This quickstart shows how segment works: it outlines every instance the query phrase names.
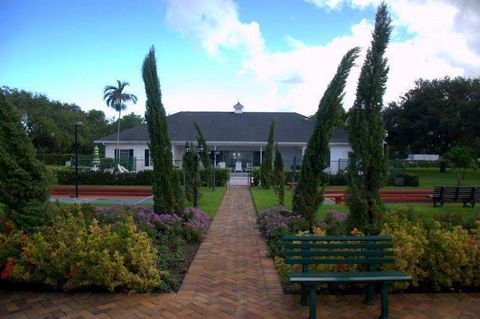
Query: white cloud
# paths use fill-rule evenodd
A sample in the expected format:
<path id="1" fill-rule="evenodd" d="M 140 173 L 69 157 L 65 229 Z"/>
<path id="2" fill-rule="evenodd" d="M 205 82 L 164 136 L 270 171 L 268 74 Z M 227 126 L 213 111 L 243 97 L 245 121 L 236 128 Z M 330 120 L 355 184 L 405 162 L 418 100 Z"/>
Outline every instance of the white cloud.
<path id="1" fill-rule="evenodd" d="M 361 46 L 363 55 L 357 60 L 358 66 L 353 69 L 347 83 L 344 105 L 347 109 L 353 104 L 358 79 L 366 48 L 370 45 L 372 26 L 369 21 L 363 20 L 353 25 L 349 34 L 338 36 L 325 45 L 308 45 L 290 35 L 285 36 L 285 40 L 290 47 L 287 51 L 270 52 L 266 50 L 265 42 L 257 22 L 241 22 L 236 4 L 230 0 L 175 1 L 170 0 L 167 12 L 167 19 L 175 28 L 195 39 L 213 56 L 218 56 L 221 50 L 235 50 L 243 56 L 243 62 L 238 75 L 248 78 L 253 76 L 255 84 L 240 98 L 253 104 L 244 103 L 248 110 L 281 110 L 290 109 L 303 114 L 313 114 L 321 97 L 343 54 L 349 49 L 355 46 Z M 480 56 L 471 45 L 472 39 L 478 39 L 475 28 L 469 28 L 468 21 L 478 22 L 479 13 L 464 13 L 454 0 L 398 0 L 389 2 L 395 26 L 405 29 L 409 38 L 392 41 L 386 53 L 389 60 L 390 71 L 385 98 L 386 102 L 395 100 L 413 86 L 415 80 L 419 78 L 436 78 L 446 76 L 478 75 L 480 68 Z M 377 6 L 380 0 L 304 0 L 326 10 L 337 9 L 345 5 L 357 8 L 364 8 L 368 6 Z M 459 27 L 458 16 L 469 16 Z M 225 95 L 221 100 L 227 100 Z"/>

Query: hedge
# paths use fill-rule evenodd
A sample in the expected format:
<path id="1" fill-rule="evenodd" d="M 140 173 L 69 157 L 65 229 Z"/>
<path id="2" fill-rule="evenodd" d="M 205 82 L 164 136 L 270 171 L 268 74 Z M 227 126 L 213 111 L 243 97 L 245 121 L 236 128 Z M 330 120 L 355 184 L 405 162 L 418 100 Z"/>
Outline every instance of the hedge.
<path id="1" fill-rule="evenodd" d="M 145 170 L 136 172 L 120 173 L 115 173 L 103 171 L 79 170 L 79 183 L 85 185 L 152 185 L 153 177 L 153 170 Z M 75 184 L 75 171 L 69 167 L 65 169 L 57 170 L 54 171 L 56 175 L 57 180 L 60 185 L 71 185 Z M 216 186 L 225 186 L 229 179 L 229 173 L 227 169 L 216 169 Z M 200 170 L 200 180 L 202 185 L 206 185 L 204 170 Z M 183 173 L 181 169 L 176 169 L 177 172 L 182 183 L 183 183 Z"/>
<path id="2" fill-rule="evenodd" d="M 71 160 L 72 156 L 72 154 L 43 154 L 37 153 L 37 159 L 44 163 L 44 164 L 49 165 L 65 166 L 66 162 Z"/>

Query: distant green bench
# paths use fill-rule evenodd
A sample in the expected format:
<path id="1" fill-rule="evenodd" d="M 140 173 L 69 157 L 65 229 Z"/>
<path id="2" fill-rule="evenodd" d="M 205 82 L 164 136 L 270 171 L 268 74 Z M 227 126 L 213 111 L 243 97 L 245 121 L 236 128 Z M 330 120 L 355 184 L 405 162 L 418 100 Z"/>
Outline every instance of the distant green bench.
<path id="1" fill-rule="evenodd" d="M 442 208 L 445 201 L 463 201 L 463 206 L 466 207 L 470 203 L 471 207 L 474 208 L 477 198 L 479 194 L 478 187 L 466 186 L 434 186 L 432 194 L 428 195 L 429 198 L 432 198 L 433 206 L 436 207 L 438 202 L 440 205 Z"/>
<path id="2" fill-rule="evenodd" d="M 302 272 L 291 272 L 286 274 L 290 282 L 302 285 L 301 305 L 310 305 L 310 319 L 316 318 L 316 289 L 319 284 L 328 283 L 368 283 L 365 304 L 373 304 L 374 284 L 381 284 L 381 314 L 379 318 L 388 319 L 388 288 L 391 283 L 397 281 L 411 281 L 412 277 L 401 272 L 379 271 L 378 266 L 385 264 L 390 264 L 394 262 L 394 257 L 392 241 L 391 237 L 380 236 L 283 236 L 285 264 L 302 264 Z M 340 265 L 351 264 L 363 265 L 363 270 L 356 272 L 309 272 L 309 266 L 320 264 Z"/>

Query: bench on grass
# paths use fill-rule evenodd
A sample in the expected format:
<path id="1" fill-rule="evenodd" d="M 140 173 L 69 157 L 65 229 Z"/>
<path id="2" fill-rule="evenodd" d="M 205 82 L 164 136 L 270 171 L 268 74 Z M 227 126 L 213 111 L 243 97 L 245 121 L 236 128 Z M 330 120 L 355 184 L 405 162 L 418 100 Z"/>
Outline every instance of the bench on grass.
<path id="1" fill-rule="evenodd" d="M 397 281 L 407 281 L 412 280 L 412 276 L 399 272 L 381 271 L 377 268 L 381 265 L 394 263 L 394 257 L 392 241 L 391 237 L 380 236 L 283 236 L 285 264 L 298 264 L 302 266 L 302 271 L 286 273 L 290 282 L 300 284 L 302 288 L 301 293 L 301 305 L 310 305 L 309 319 L 316 319 L 316 289 L 319 284 L 330 283 L 368 283 L 364 304 L 373 304 L 376 283 L 381 285 L 381 314 L 379 318 L 388 319 L 388 288 L 391 283 Z M 340 271 L 330 272 L 314 272 L 309 269 L 309 265 L 320 265 L 322 264 L 337 265 L 337 270 L 341 265 L 352 264 L 357 264 L 362 268 L 357 272 L 344 272 Z"/>
<path id="2" fill-rule="evenodd" d="M 432 198 L 433 206 L 436 207 L 438 202 L 442 208 L 445 201 L 463 201 L 463 207 L 467 207 L 469 203 L 472 208 L 474 208 L 476 200 L 478 196 L 479 192 L 477 187 L 467 186 L 434 186 L 432 194 L 428 195 L 429 198 Z"/>

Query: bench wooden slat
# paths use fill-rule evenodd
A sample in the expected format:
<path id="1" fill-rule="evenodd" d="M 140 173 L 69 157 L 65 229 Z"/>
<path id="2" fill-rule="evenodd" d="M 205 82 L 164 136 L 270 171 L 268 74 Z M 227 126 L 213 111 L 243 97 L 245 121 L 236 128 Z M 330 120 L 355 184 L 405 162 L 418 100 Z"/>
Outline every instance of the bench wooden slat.
<path id="1" fill-rule="evenodd" d="M 299 283 L 303 282 L 314 283 L 337 282 L 376 282 L 405 281 L 412 280 L 413 277 L 400 272 L 382 272 L 372 271 L 370 272 L 308 272 L 310 273 L 295 272 L 287 273 L 287 276 L 291 282 L 295 282 Z"/>
<path id="2" fill-rule="evenodd" d="M 393 243 L 356 243 L 342 244 L 338 243 L 320 244 L 312 244 L 303 242 L 299 243 L 290 243 L 288 242 L 284 244 L 284 248 L 291 249 L 298 249 L 305 248 L 303 249 L 312 248 L 338 249 L 354 248 L 363 249 L 370 249 L 389 248 L 393 248 Z"/>
<path id="3" fill-rule="evenodd" d="M 300 264 L 304 265 L 325 264 L 390 264 L 394 263 L 394 258 L 348 258 L 344 259 L 336 258 L 285 258 L 285 264 Z"/>
<path id="4" fill-rule="evenodd" d="M 314 251 L 316 250 L 303 251 L 299 250 L 295 251 L 291 251 L 289 250 L 284 252 L 284 255 L 289 257 L 296 256 L 300 257 L 317 256 L 334 256 L 332 257 L 341 256 L 350 256 L 348 257 L 357 256 L 393 256 L 395 252 L 391 251 Z"/>

